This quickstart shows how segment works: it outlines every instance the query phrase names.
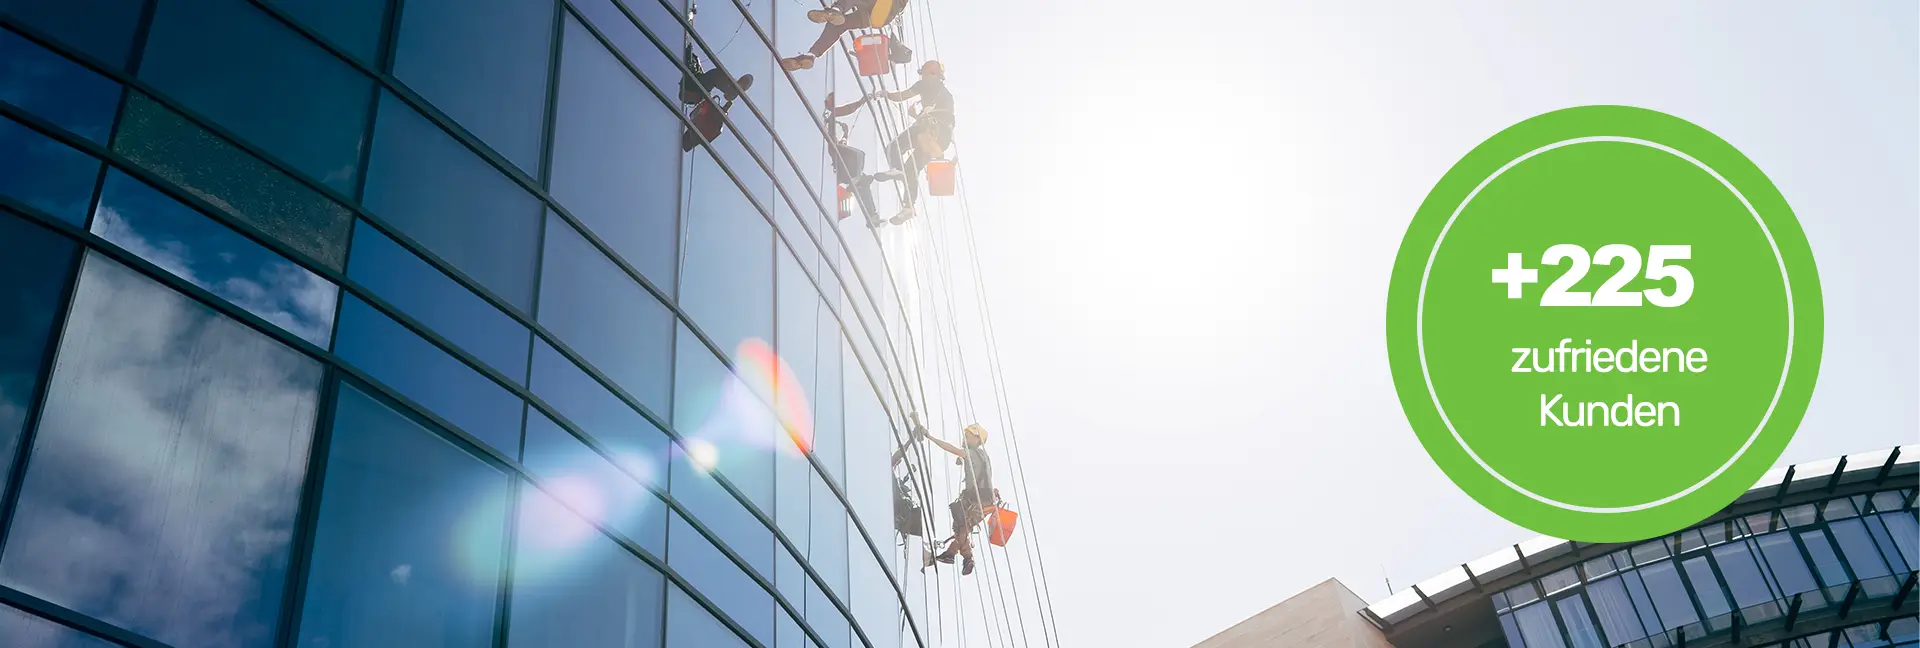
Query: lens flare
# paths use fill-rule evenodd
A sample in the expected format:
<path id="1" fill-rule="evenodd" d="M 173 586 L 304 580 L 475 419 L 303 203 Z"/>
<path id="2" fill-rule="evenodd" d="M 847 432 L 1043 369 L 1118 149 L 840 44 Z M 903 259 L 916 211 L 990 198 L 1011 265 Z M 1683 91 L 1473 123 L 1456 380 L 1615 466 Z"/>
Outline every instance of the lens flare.
<path id="1" fill-rule="evenodd" d="M 789 364 L 779 357 L 767 343 L 758 339 L 748 339 L 736 348 L 736 368 L 747 387 L 773 405 L 774 416 L 795 447 L 802 453 L 811 453 L 813 439 L 812 418 L 809 410 L 807 397 L 799 379 Z"/>
<path id="2" fill-rule="evenodd" d="M 687 457 L 692 465 L 704 473 L 710 473 L 717 467 L 719 460 L 718 449 L 711 443 L 703 439 L 693 438 L 685 441 Z"/>

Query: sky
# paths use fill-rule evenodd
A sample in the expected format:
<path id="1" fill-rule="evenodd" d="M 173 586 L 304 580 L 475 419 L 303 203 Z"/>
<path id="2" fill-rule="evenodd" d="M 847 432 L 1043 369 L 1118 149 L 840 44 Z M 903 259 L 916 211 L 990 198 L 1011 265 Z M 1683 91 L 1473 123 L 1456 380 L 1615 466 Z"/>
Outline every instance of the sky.
<path id="1" fill-rule="evenodd" d="M 1032 501 L 1028 521 L 1039 536 L 1063 646 L 1187 647 L 1324 579 L 1335 576 L 1369 602 L 1456 565 L 1534 535 L 1483 510 L 1450 483 L 1419 447 L 1392 389 L 1383 337 L 1386 283 L 1405 226 L 1430 187 L 1469 148 L 1509 125 L 1548 110 L 1587 104 L 1630 104 L 1682 116 L 1730 141 L 1764 170 L 1793 206 L 1813 247 L 1826 301 L 1825 353 L 1813 401 L 1782 465 L 1920 441 L 1914 394 L 1920 393 L 1920 193 L 1920 4 L 1909 2 L 1346 2 L 1062 0 L 1040 3 L 923 2 L 936 22 L 961 125 L 956 136 Z"/>

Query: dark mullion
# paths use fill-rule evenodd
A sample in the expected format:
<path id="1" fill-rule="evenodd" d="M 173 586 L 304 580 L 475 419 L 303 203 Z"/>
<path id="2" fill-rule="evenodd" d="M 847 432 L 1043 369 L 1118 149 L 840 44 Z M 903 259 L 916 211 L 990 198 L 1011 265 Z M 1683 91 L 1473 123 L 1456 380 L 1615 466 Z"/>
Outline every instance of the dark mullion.
<path id="1" fill-rule="evenodd" d="M 137 24 L 133 42 L 131 44 L 131 53 L 125 67 L 129 74 L 137 74 L 143 61 L 147 42 L 152 30 L 152 24 L 159 0 L 145 0 Z"/>
<path id="2" fill-rule="evenodd" d="M 14 444 L 14 454 L 6 481 L 0 487 L 0 551 L 4 551 L 12 528 L 13 517 L 17 510 L 32 450 L 51 389 L 58 356 L 68 328 L 68 321 L 78 289 L 78 283 L 86 254 L 86 249 L 76 243 L 71 258 L 62 274 L 65 282 L 53 314 L 52 326 L 43 348 L 43 354 L 35 375 L 41 377 L 35 388 L 28 396 L 28 407 L 22 419 L 21 428 Z M 0 217 L 13 218 L 12 214 L 0 212 Z"/>
<path id="3" fill-rule="evenodd" d="M 172 648 L 165 644 L 131 632 L 31 594 L 0 584 L 0 602 L 28 613 L 96 638 L 135 648 Z"/>
<path id="4" fill-rule="evenodd" d="M 312 552 L 317 539 L 320 505 L 322 500 L 327 462 L 330 452 L 333 423 L 340 382 L 334 376 L 332 370 L 323 371 L 317 414 L 309 444 L 309 457 L 289 555 L 287 583 L 277 629 L 277 645 L 292 648 L 298 644 L 298 628 L 311 569 Z"/>
<path id="5" fill-rule="evenodd" d="M 519 513 L 522 502 L 522 488 L 520 484 L 525 480 L 515 475 L 506 475 L 509 488 L 506 511 L 503 522 L 503 532 L 500 577 L 497 584 L 498 589 L 493 627 L 493 645 L 497 648 L 508 648 L 514 576 L 517 566 L 517 542 L 520 523 Z"/>

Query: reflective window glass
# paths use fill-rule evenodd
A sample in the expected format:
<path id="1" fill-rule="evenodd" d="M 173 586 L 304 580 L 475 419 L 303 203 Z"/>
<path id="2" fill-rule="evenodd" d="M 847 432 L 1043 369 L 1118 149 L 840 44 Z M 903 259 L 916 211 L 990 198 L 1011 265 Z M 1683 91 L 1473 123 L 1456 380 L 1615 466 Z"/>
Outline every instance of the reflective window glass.
<path id="1" fill-rule="evenodd" d="M 1710 619 L 1726 614 L 1732 609 L 1708 560 L 1702 556 L 1683 561 L 1682 567 L 1705 616 Z"/>
<path id="2" fill-rule="evenodd" d="M 106 143 L 121 93 L 121 87 L 111 80 L 10 31 L 0 29 L 0 59 L 7 62 L 0 66 L 0 100 L 25 110 L 75 134 L 101 144 Z"/>
<path id="3" fill-rule="evenodd" d="M 522 403 L 512 393 L 361 300 L 350 295 L 342 300 L 339 338 L 334 349 L 341 358 L 507 456 L 518 456 Z"/>
<path id="4" fill-rule="evenodd" d="M 0 605 L 0 639 L 5 639 L 6 645 L 27 648 L 118 648 L 118 645 L 8 606 Z"/>
<path id="5" fill-rule="evenodd" d="M 589 23 L 613 44 L 614 48 L 664 92 L 671 93 L 681 74 L 674 61 L 650 40 L 628 16 L 629 11 L 677 57 L 683 41 L 682 29 L 672 13 L 657 0 L 617 0 L 582 0 L 576 0 L 570 3 Z"/>
<path id="6" fill-rule="evenodd" d="M 1803 504 L 1782 510 L 1782 515 L 1788 525 L 1794 527 L 1799 527 L 1814 523 L 1817 519 L 1818 510 L 1814 504 Z"/>
<path id="7" fill-rule="evenodd" d="M 643 648 L 661 646 L 665 588 L 663 576 L 545 493 L 522 484 L 507 645 L 511 648 L 575 647 L 580 648 Z"/>
<path id="8" fill-rule="evenodd" d="M 1766 573 L 1770 574 L 1774 582 L 1783 594 L 1788 596 L 1814 590 L 1818 587 L 1790 532 L 1778 532 L 1757 537 L 1754 542 L 1759 549 Z"/>
<path id="9" fill-rule="evenodd" d="M 1830 529 L 1847 562 L 1857 579 L 1864 580 L 1886 576 L 1891 572 L 1860 519 L 1848 519 L 1831 524 Z"/>
<path id="10" fill-rule="evenodd" d="M 846 395 L 846 416 L 847 462 L 844 489 L 853 512 L 878 536 L 891 535 L 891 495 L 892 473 L 890 457 L 894 447 L 893 427 L 873 390 L 866 383 L 848 384 Z M 930 421 L 929 434 L 939 436 L 950 443 L 961 442 L 961 432 L 951 427 L 943 429 L 940 421 Z M 986 447 L 990 453 L 994 449 L 991 444 Z"/>
<path id="11" fill-rule="evenodd" d="M 114 151 L 221 210 L 335 271 L 343 267 L 352 221 L 351 212 L 307 186 L 141 94 L 129 95 L 113 144 Z"/>
<path id="12" fill-rule="evenodd" d="M 1716 547 L 1713 552 L 1714 559 L 1738 608 L 1746 608 L 1775 599 L 1776 595 L 1762 574 L 1747 543 L 1735 543 Z"/>
<path id="13" fill-rule="evenodd" d="M 285 588 L 288 554 L 323 372 L 317 362 L 99 255 L 89 255 L 79 280 L 0 569 L 0 582 L 171 645 L 219 648 L 271 646 Z"/>
<path id="14" fill-rule="evenodd" d="M 77 225 L 83 225 L 102 163 L 95 159 L 10 119 L 0 118 L 0 194 L 53 216 Z"/>
<path id="15" fill-rule="evenodd" d="M 117 170 L 108 172 L 91 228 L 95 234 L 297 336 L 324 348 L 331 336 L 339 287 L 225 226 Z"/>
<path id="16" fill-rule="evenodd" d="M 1835 520 L 1854 517 L 1858 512 L 1852 502 L 1847 499 L 1843 498 L 1827 501 L 1822 508 L 1822 518 L 1829 520 Z"/>
<path id="17" fill-rule="evenodd" d="M 711 453 L 724 452 L 698 441 L 690 441 L 693 450 L 676 451 L 672 466 L 673 473 L 669 481 L 673 498 L 695 519 L 757 571 L 766 577 L 774 574 L 775 541 L 767 528 L 706 472 L 712 466 Z"/>
<path id="18" fill-rule="evenodd" d="M 805 615 L 808 624 L 820 637 L 826 648 L 851 648 L 855 642 L 851 625 L 844 614 L 833 604 L 828 595 L 815 583 L 809 580 L 806 598 Z"/>
<path id="19" fill-rule="evenodd" d="M 353 56 L 377 67 L 383 24 L 391 0 L 265 0 L 284 10 L 297 21 Z"/>
<path id="20" fill-rule="evenodd" d="M 528 329 L 474 293 L 364 221 L 356 222 L 353 248 L 348 267 L 349 277 L 453 343 L 473 354 L 480 361 L 514 381 L 524 384 L 530 336 Z"/>
<path id="21" fill-rule="evenodd" d="M 1541 604 L 1519 608 L 1512 615 L 1527 648 L 1566 648 L 1550 605 Z"/>
<path id="22" fill-rule="evenodd" d="M 676 513 L 670 518 L 668 565 L 736 623 L 762 643 L 770 644 L 774 642 L 775 605 L 770 594 Z M 708 645 L 695 643 L 681 643 L 670 639 L 668 644 L 674 646 Z"/>
<path id="23" fill-rule="evenodd" d="M 1586 608 L 1581 594 L 1577 593 L 1554 603 L 1565 626 L 1572 648 L 1606 648 L 1607 644 L 1602 641 Z"/>
<path id="24" fill-rule="evenodd" d="M 1636 640 L 1646 636 L 1647 632 L 1637 614 L 1621 579 L 1609 578 L 1591 583 L 1585 592 L 1590 596 L 1595 614 L 1607 638 L 1615 645 Z"/>
<path id="25" fill-rule="evenodd" d="M 205 116 L 296 169 L 343 193 L 351 193 L 356 184 L 361 146 L 373 90 L 373 81 L 245 0 L 198 0 L 191 2 L 158 2 L 139 71 L 140 78 L 193 111 Z"/>
<path id="26" fill-rule="evenodd" d="M 565 344 L 646 407 L 665 416 L 669 409 L 673 318 L 672 312 L 560 217 L 548 217 L 538 320 Z"/>
<path id="27" fill-rule="evenodd" d="M 1539 583 L 1544 592 L 1550 595 L 1579 583 L 1579 576 L 1574 568 L 1567 568 L 1541 577 Z"/>
<path id="28" fill-rule="evenodd" d="M 843 507 L 824 481 L 816 474 L 813 479 L 812 519 L 808 560 L 825 585 L 837 595 L 844 596 L 850 591 L 848 585 L 849 570 L 847 561 L 849 540 L 847 532 L 848 520 Z"/>
<path id="29" fill-rule="evenodd" d="M 348 385 L 339 388 L 297 645 L 305 646 L 486 646 L 492 641 L 507 521 L 508 477 L 408 418 Z"/>
<path id="30" fill-rule="evenodd" d="M 1657 611 L 1647 590 L 1645 582 L 1637 571 L 1622 572 L 1620 579 L 1624 585 L 1644 628 L 1645 635 L 1654 635 L 1659 633 L 1664 629 Z"/>
<path id="31" fill-rule="evenodd" d="M 777 451 L 778 424 L 762 400 L 765 357 L 741 366 L 761 365 L 751 383 L 728 369 L 682 324 L 677 341 L 674 427 L 691 447 L 704 447 L 711 450 L 709 467 L 724 476 L 763 512 L 774 508 L 773 453 Z"/>
<path id="32" fill-rule="evenodd" d="M 546 492 L 578 514 L 620 533 L 642 548 L 657 555 L 665 555 L 666 506 L 631 475 L 623 471 L 544 415 L 536 411 L 529 411 L 523 465 L 540 480 Z"/>
<path id="33" fill-rule="evenodd" d="M 1904 497 L 1900 491 L 1882 491 L 1872 494 L 1871 499 L 1872 507 L 1877 512 L 1901 510 Z"/>
<path id="34" fill-rule="evenodd" d="M 789 553 L 782 548 L 776 548 L 776 567 L 773 578 L 778 594 L 797 610 L 803 609 L 806 593 L 806 585 L 810 580 L 799 562 Z M 784 645 L 792 645 L 783 627 L 779 641 Z M 785 614 L 780 614 L 783 625 L 788 619 Z"/>
<path id="35" fill-rule="evenodd" d="M 673 286 L 679 228 L 675 212 L 681 124 L 639 80 L 577 21 L 567 18 L 554 129 L 552 196 L 652 283 L 666 290 Z"/>
<path id="36" fill-rule="evenodd" d="M 1912 512 L 1895 512 L 1878 516 L 1879 520 L 1885 527 L 1895 548 L 1904 559 L 1909 570 L 1920 569 L 1920 523 Z"/>
<path id="37" fill-rule="evenodd" d="M 531 311 L 542 207 L 535 198 L 393 95 L 383 93 L 377 117 L 364 200 L 369 209 L 515 307 Z"/>
<path id="38" fill-rule="evenodd" d="M 851 570 L 850 579 L 856 587 L 850 599 L 857 623 L 875 648 L 898 648 L 899 634 L 900 600 L 880 562 L 876 561 L 870 548 L 850 530 L 850 536 L 855 538 L 852 543 Z"/>
<path id="39" fill-rule="evenodd" d="M 737 346 L 750 339 L 771 340 L 773 323 L 773 236 L 769 224 L 706 153 L 692 155 L 690 189 L 686 210 L 684 265 L 678 302 L 707 335 L 727 353 L 734 353 Z"/>
<path id="40" fill-rule="evenodd" d="M 816 377 L 809 384 L 814 393 L 813 404 L 814 422 L 813 455 L 827 475 L 838 482 L 844 482 L 845 469 L 844 410 L 844 365 L 850 357 L 850 352 L 846 349 L 838 323 L 830 311 L 822 309 L 819 322 L 820 341 Z"/>
<path id="41" fill-rule="evenodd" d="M 782 249 L 777 252 L 777 311 L 774 347 L 778 357 L 790 370 L 794 380 L 775 383 L 774 403 L 809 403 L 812 393 L 818 389 L 819 379 L 818 362 L 820 306 L 818 292 L 793 256 Z M 798 437 L 811 449 L 813 423 L 811 407 L 782 409 L 782 423 L 800 433 Z"/>
<path id="42" fill-rule="evenodd" d="M 1916 539 L 1911 533 L 1897 542 L 1894 535 L 1890 534 L 1888 526 L 1884 525 L 1881 516 L 1864 517 L 1862 521 L 1893 573 L 1902 573 L 1914 571 L 1911 560 L 1902 554 L 1902 541 L 1907 548 L 1911 548 Z M 1908 526 L 1894 526 L 1896 531 L 1912 531 Z"/>
<path id="43" fill-rule="evenodd" d="M 1525 643 L 1521 636 L 1512 614 L 1499 614 L 1498 619 L 1507 645 L 1516 648 L 1525 648 Z"/>
<path id="44" fill-rule="evenodd" d="M 1676 628 L 1700 621 L 1686 588 L 1672 561 L 1662 561 L 1640 568 L 1639 573 L 1666 630 Z"/>
<path id="45" fill-rule="evenodd" d="M 74 242 L 10 214 L 0 213 L 0 484 L 8 483 L 19 438 L 42 383 L 42 368 L 49 354 L 58 311 L 64 300 L 78 249 Z"/>
<path id="46" fill-rule="evenodd" d="M 813 645 L 808 639 L 798 623 L 790 616 L 783 612 L 777 614 L 777 639 L 775 645 L 784 648 L 788 647 L 799 648 L 809 648 Z"/>
<path id="47" fill-rule="evenodd" d="M 749 645 L 676 585 L 668 588 L 667 610 L 669 619 L 666 632 L 666 645 L 674 647 L 697 646 L 704 648 L 725 648 L 734 647 L 745 648 Z"/>
<path id="48" fill-rule="evenodd" d="M 538 176 L 555 10 L 553 0 L 406 0 L 403 4 L 393 75 L 528 174 Z"/>
<path id="49" fill-rule="evenodd" d="M 1852 580 L 1824 532 L 1814 530 L 1801 533 L 1800 538 L 1812 560 L 1823 586 L 1844 585 Z"/>
<path id="50" fill-rule="evenodd" d="M 0 0 L 0 11 L 80 52 L 113 66 L 122 66 L 128 63 L 145 0 L 63 0 L 56 2 L 41 0 Z"/>
<path id="51" fill-rule="evenodd" d="M 1634 546 L 1629 550 L 1634 563 L 1643 565 L 1670 555 L 1665 543 L 1661 541 L 1655 541 Z"/>
<path id="52" fill-rule="evenodd" d="M 664 488 L 669 441 L 665 433 L 542 340 L 535 342 L 531 390 L 578 429 L 594 438 L 611 452 L 624 472 L 648 485 Z"/>

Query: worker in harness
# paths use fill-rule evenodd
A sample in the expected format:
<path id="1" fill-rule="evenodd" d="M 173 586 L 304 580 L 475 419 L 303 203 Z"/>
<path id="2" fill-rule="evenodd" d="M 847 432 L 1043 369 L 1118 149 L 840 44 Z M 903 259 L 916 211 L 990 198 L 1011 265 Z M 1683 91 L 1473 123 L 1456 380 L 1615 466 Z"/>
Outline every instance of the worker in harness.
<path id="1" fill-rule="evenodd" d="M 924 533 L 922 509 L 912 496 L 911 488 L 913 472 L 909 464 L 906 474 L 897 476 L 894 486 L 894 501 L 893 512 L 895 529 L 905 536 L 923 537 Z M 898 467 L 917 437 L 911 435 L 907 442 L 898 448 L 892 457 L 892 465 Z"/>
<path id="2" fill-rule="evenodd" d="M 904 9 L 909 0 L 836 0 L 828 9 L 809 10 L 806 15 L 810 21 L 824 24 L 821 35 L 807 52 L 781 60 L 782 69 L 789 71 L 812 69 L 817 57 L 822 55 L 848 31 L 863 28 L 882 29 L 894 21 Z M 912 52 L 897 42 L 890 47 L 890 58 L 897 62 L 911 62 Z"/>
<path id="3" fill-rule="evenodd" d="M 736 78 L 730 78 L 720 69 L 704 70 L 691 42 L 685 49 L 684 60 L 688 73 L 684 75 L 679 92 L 679 100 L 691 107 L 689 115 L 692 126 L 683 132 L 683 152 L 690 152 L 703 141 L 710 142 L 718 136 L 724 125 L 723 115 L 729 110 L 734 101 L 752 87 L 755 78 L 749 73 Z M 713 94 L 717 89 L 724 100 L 724 104 L 716 103 Z"/>
<path id="4" fill-rule="evenodd" d="M 987 438 L 987 431 L 977 423 L 966 426 L 963 431 L 963 447 L 957 447 L 927 434 L 915 415 L 911 419 L 915 437 L 923 437 L 937 447 L 955 456 L 957 463 L 963 467 L 963 478 L 961 490 L 950 506 L 953 535 L 946 541 L 946 549 L 938 555 L 927 554 L 926 565 L 931 566 L 934 562 L 951 563 L 956 554 L 962 558 L 962 575 L 971 574 L 975 566 L 970 536 L 973 528 L 984 520 L 986 507 L 998 504 L 998 494 L 992 483 L 990 459 L 984 446 Z"/>
<path id="5" fill-rule="evenodd" d="M 865 152 L 851 145 L 849 141 L 851 129 L 839 119 L 851 115 L 867 104 L 871 97 L 864 97 L 852 103 L 841 106 L 835 106 L 834 93 L 829 92 L 826 98 L 826 121 L 829 131 L 833 136 L 831 152 L 838 183 L 855 197 L 869 226 L 876 227 L 881 225 L 872 195 L 871 187 L 874 177 L 865 173 Z"/>
<path id="6" fill-rule="evenodd" d="M 886 154 L 891 170 L 875 175 L 876 179 L 905 181 L 905 192 L 900 213 L 890 221 L 899 226 L 914 217 L 920 178 L 928 163 L 943 156 L 953 141 L 954 129 L 953 97 L 945 84 L 945 68 L 939 61 L 927 61 L 920 69 L 921 78 L 909 88 L 895 92 L 880 92 L 875 94 L 896 102 L 919 98 L 918 111 L 914 123 L 886 146 Z M 911 171 L 902 169 L 902 163 L 911 160 Z"/>

